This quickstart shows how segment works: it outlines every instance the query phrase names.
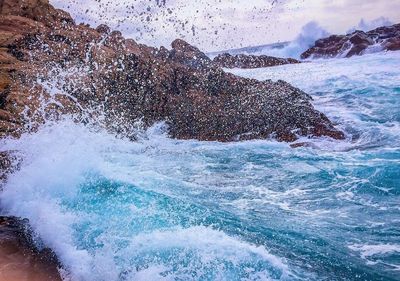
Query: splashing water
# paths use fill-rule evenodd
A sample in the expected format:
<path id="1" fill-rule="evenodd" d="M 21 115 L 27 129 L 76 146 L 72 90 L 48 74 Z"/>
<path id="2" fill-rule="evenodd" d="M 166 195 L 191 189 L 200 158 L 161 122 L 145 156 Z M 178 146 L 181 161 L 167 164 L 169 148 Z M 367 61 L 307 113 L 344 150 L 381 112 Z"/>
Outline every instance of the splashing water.
<path id="1" fill-rule="evenodd" d="M 35 134 L 25 134 L 19 139 L 1 140 L 2 149 L 16 151 L 24 160 L 20 169 L 11 175 L 1 195 L 1 203 L 5 213 L 28 218 L 37 236 L 38 243 L 51 247 L 56 252 L 72 280 L 361 280 L 397 280 L 400 273 L 400 125 L 400 53 L 386 53 L 341 60 L 316 61 L 304 64 L 252 70 L 233 70 L 236 74 L 259 79 L 284 79 L 311 94 L 318 109 L 324 112 L 346 132 L 347 141 L 341 142 L 324 139 L 303 139 L 299 142 L 309 142 L 311 147 L 292 149 L 288 144 L 269 141 L 254 141 L 234 143 L 179 141 L 168 138 L 163 124 L 156 124 L 135 142 L 117 138 L 104 131 L 79 124 L 68 119 L 46 124 Z"/>
<path id="2" fill-rule="evenodd" d="M 301 31 L 293 41 L 264 45 L 253 47 L 248 47 L 217 52 L 208 53 L 208 56 L 213 59 L 219 54 L 228 53 L 232 55 L 244 54 L 253 55 L 265 55 L 284 58 L 291 58 L 300 59 L 302 53 L 313 46 L 318 39 L 324 38 L 329 36 L 330 34 L 324 29 L 315 21 L 311 21 L 302 27 Z"/>
<path id="3" fill-rule="evenodd" d="M 308 49 L 313 46 L 316 40 L 327 37 L 330 35 L 327 31 L 320 26 L 317 22 L 311 21 L 302 27 L 300 34 L 291 42 L 282 48 L 266 48 L 258 54 L 264 54 L 279 57 L 300 59 L 302 53 Z"/>

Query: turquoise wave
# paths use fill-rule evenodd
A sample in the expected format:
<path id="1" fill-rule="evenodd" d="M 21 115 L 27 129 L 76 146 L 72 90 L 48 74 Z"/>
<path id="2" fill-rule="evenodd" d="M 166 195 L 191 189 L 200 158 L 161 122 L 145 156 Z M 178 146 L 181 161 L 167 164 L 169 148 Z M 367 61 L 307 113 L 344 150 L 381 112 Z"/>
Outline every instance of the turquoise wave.
<path id="1" fill-rule="evenodd" d="M 11 176 L 1 195 L 1 202 L 5 213 L 28 218 L 37 236 L 38 245 L 46 245 L 54 250 L 67 270 L 64 276 L 76 280 L 314 280 L 400 280 L 400 52 L 370 55 L 346 60 L 329 60 L 257 70 L 232 70 L 237 74 L 258 79 L 285 79 L 311 94 L 318 109 L 323 111 L 346 132 L 346 141 L 302 138 L 309 146 L 293 150 L 288 144 L 265 140 L 231 143 L 180 141 L 168 138 L 161 124 L 157 124 L 136 142 L 116 138 L 101 130 L 93 130 L 68 119 L 42 127 L 37 133 L 23 136 L 17 140 L 3 140 L 4 149 L 16 151 L 25 159 L 20 169 Z"/>

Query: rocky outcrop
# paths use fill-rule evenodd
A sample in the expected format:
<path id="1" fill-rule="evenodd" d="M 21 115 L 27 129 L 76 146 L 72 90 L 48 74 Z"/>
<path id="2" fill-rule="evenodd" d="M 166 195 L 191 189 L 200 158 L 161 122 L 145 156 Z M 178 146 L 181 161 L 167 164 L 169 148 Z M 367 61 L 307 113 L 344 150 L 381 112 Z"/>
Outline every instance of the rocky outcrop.
<path id="1" fill-rule="evenodd" d="M 314 58 L 350 57 L 352 56 L 365 54 L 369 51 L 377 52 L 375 51 L 391 51 L 400 50 L 400 24 L 386 27 L 381 27 L 368 32 L 358 31 L 345 35 L 334 35 L 316 41 L 314 46 L 306 51 L 301 55 L 301 59 Z"/>
<path id="2" fill-rule="evenodd" d="M 96 120 L 113 132 L 134 138 L 133 129 L 139 123 L 146 128 L 162 120 L 168 124 L 170 135 L 174 138 L 227 141 L 274 137 L 281 141 L 294 141 L 300 136 L 327 136 L 337 139 L 343 139 L 343 133 L 335 129 L 327 117 L 313 108 L 310 96 L 285 82 L 260 81 L 242 78 L 226 73 L 218 67 L 201 51 L 181 40 L 173 41 L 171 50 L 162 47 L 158 49 L 139 44 L 133 40 L 124 38 L 119 31 L 113 31 L 103 25 L 95 29 L 83 24 L 77 25 L 66 12 L 53 8 L 47 0 L 1 0 L 0 5 L 0 136 L 18 136 L 26 130 L 33 130 L 46 120 L 56 118 L 63 114 L 73 115 L 78 121 L 85 122 Z"/>
<path id="3" fill-rule="evenodd" d="M 27 220 L 24 220 L 13 217 L 0 217 L 0 280 L 39 281 L 58 281 L 62 280 L 58 271 L 59 263 L 56 257 L 51 250 L 46 248 L 41 250 L 38 249 L 32 239 Z"/>
<path id="4" fill-rule="evenodd" d="M 232 55 L 228 53 L 224 53 L 217 56 L 213 59 L 213 63 L 217 66 L 225 68 L 245 68 L 243 69 L 260 68 L 269 67 L 288 64 L 293 64 L 300 63 L 300 61 L 290 58 L 284 59 L 286 58 L 279 58 L 263 55 L 258 56 L 252 55 L 246 55 L 242 54 L 236 55 Z"/>

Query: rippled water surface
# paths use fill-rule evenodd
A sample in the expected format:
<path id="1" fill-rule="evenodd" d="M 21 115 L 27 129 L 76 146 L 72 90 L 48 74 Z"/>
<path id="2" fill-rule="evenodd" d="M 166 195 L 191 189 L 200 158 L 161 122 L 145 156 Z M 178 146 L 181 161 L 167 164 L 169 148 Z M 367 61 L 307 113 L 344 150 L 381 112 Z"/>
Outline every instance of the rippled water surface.
<path id="1" fill-rule="evenodd" d="M 320 61 L 265 69 L 233 70 L 235 74 L 258 79 L 284 79 L 312 95 L 317 108 L 327 114 L 347 135 L 346 141 L 339 142 L 326 139 L 302 139 L 308 146 L 294 150 L 287 144 L 270 141 L 254 141 L 228 144 L 193 141 L 176 141 L 167 137 L 161 124 L 153 127 L 139 141 L 134 143 L 66 121 L 44 127 L 38 133 L 0 143 L 5 149 L 16 150 L 25 160 L 20 170 L 12 175 L 1 197 L 6 213 L 29 218 L 40 240 L 55 250 L 72 278 L 79 280 L 387 280 L 400 280 L 400 52 L 370 55 L 349 59 Z"/>

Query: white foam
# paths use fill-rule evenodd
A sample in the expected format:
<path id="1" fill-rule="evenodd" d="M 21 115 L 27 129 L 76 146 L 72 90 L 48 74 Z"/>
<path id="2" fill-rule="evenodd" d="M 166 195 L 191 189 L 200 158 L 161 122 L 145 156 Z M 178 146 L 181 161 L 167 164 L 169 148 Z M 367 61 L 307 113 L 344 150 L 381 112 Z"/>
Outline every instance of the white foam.
<path id="1" fill-rule="evenodd" d="M 180 265 L 181 268 L 174 273 L 175 278 L 184 278 L 186 274 L 186 280 L 194 280 L 188 273 L 192 269 L 189 267 L 195 268 L 199 278 L 207 269 L 223 260 L 236 266 L 249 261 L 262 260 L 267 261 L 274 267 L 282 271 L 283 273 L 282 279 L 288 278 L 290 272 L 287 265 L 279 258 L 271 254 L 263 247 L 250 244 L 229 236 L 222 232 L 203 226 L 195 226 L 197 227 L 179 228 L 171 230 L 163 231 L 158 230 L 150 233 L 142 233 L 132 238 L 129 247 L 125 249 L 121 255 L 128 257 L 146 255 L 147 252 L 160 252 L 170 250 L 179 250 L 183 251 L 183 255 L 191 253 L 188 261 L 189 265 Z M 158 280 L 162 277 L 162 273 L 171 271 L 170 265 L 156 263 L 147 268 L 131 273 L 133 280 L 139 279 L 145 277 L 149 280 Z M 264 280 L 272 280 L 269 272 L 253 272 Z M 224 274 L 225 269 L 223 265 L 219 265 L 221 271 L 219 276 L 216 280 L 228 280 Z M 164 276 L 165 280 L 169 280 L 169 276 Z M 176 260 L 181 257 L 175 256 Z"/>
<path id="2" fill-rule="evenodd" d="M 374 245 L 366 244 L 353 244 L 347 247 L 354 251 L 360 252 L 362 259 L 366 259 L 373 256 L 380 255 L 396 253 L 400 253 L 400 245 L 396 244 L 378 244 Z"/>
<path id="3" fill-rule="evenodd" d="M 355 110 L 363 111 L 369 116 L 375 116 L 375 108 L 386 113 L 391 101 L 380 98 L 381 104 L 372 98 L 338 99 L 330 90 L 374 86 L 396 87 L 399 80 L 399 53 L 388 53 L 341 61 L 329 60 L 282 67 L 240 72 L 240 74 L 261 79 L 285 79 L 316 95 L 315 104 L 338 123 L 341 128 L 357 126 L 362 133 L 358 139 L 339 142 L 321 138 L 303 140 L 313 142 L 320 150 L 307 148 L 291 149 L 287 144 L 269 140 L 260 140 L 236 143 L 227 143 L 173 140 L 167 137 L 164 123 L 157 124 L 146 132 L 140 132 L 139 141 L 133 142 L 117 138 L 101 129 L 78 124 L 69 119 L 48 123 L 33 134 L 25 134 L 19 139 L 0 140 L 1 150 L 17 151 L 24 159 L 20 170 L 11 175 L 0 198 L 7 213 L 28 218 L 34 230 L 44 243 L 55 251 L 74 280 L 117 280 L 124 268 L 134 268 L 126 277 L 135 280 L 174 280 L 173 263 L 153 259 L 145 266 L 136 268 L 132 260 L 140 254 L 178 249 L 177 255 L 194 254 L 193 266 L 203 270 L 215 260 L 224 260 L 215 266 L 223 272 L 223 263 L 239 264 L 244 261 L 257 261 L 264 262 L 290 279 L 294 270 L 287 261 L 270 253 L 265 247 L 253 244 L 214 227 L 169 225 L 157 230 L 152 229 L 126 236 L 128 248 L 121 250 L 117 243 L 121 237 L 111 230 L 96 238 L 104 246 L 98 249 L 87 249 L 79 244 L 75 225 L 93 219 L 85 210 L 67 208 L 65 202 L 72 203 L 79 199 L 82 183 L 86 183 L 88 174 L 98 174 L 111 181 L 123 182 L 141 190 L 199 205 L 225 207 L 233 213 L 245 214 L 254 211 L 264 215 L 271 209 L 284 217 L 291 227 L 311 220 L 316 229 L 333 217 L 352 218 L 355 208 L 333 208 L 342 204 L 353 204 L 371 211 L 386 209 L 386 212 L 399 209 L 394 199 L 385 196 L 385 202 L 375 201 L 357 192 L 357 186 L 368 184 L 371 179 L 351 173 L 358 167 L 383 167 L 388 163 L 396 165 L 399 159 L 385 159 L 380 155 L 366 161 L 364 149 L 371 147 L 381 138 L 389 140 L 378 148 L 383 152 L 397 151 L 400 125 L 396 121 L 381 123 L 362 120 Z M 381 245 L 350 245 L 366 259 L 381 254 L 397 253 L 399 245 L 394 243 Z M 159 206 L 152 202 L 141 206 L 130 203 L 126 207 L 128 217 L 140 217 L 145 220 L 158 215 Z M 270 271 L 258 272 L 250 268 L 248 274 L 255 279 L 272 278 Z M 93 221 L 94 227 L 107 225 L 107 213 Z M 334 179 L 330 187 L 318 181 L 319 173 Z M 185 276 L 189 270 L 183 267 L 174 273 Z M 348 101 L 361 102 L 350 107 Z M 115 260 L 123 259 L 123 266 Z M 313 180 L 304 181 L 305 175 Z M 379 189 L 381 193 L 391 189 Z M 220 280 L 227 277 L 221 273 Z"/>
<path id="4" fill-rule="evenodd" d="M 105 280 L 110 281 L 119 279 L 120 269 L 114 260 L 117 251 L 113 235 L 101 237 L 105 247 L 95 251 L 77 247 L 76 235 L 74 225 L 81 222 L 88 215 L 83 211 L 72 211 L 64 206 L 62 201 L 73 202 L 79 194 L 81 184 L 86 182 L 87 173 L 96 173 L 118 179 L 141 184 L 145 188 L 152 189 L 147 181 L 156 182 L 160 176 L 162 181 L 170 180 L 160 173 L 148 172 L 156 169 L 161 163 L 155 164 L 152 154 L 186 153 L 192 149 L 194 145 L 204 145 L 204 149 L 213 144 L 197 142 L 178 142 L 167 138 L 161 125 L 157 125 L 149 130 L 140 141 L 135 143 L 122 139 L 118 139 L 101 130 L 94 131 L 67 118 L 61 122 L 45 124 L 35 134 L 25 134 L 19 139 L 2 140 L 2 149 L 16 151 L 24 158 L 20 169 L 11 175 L 0 198 L 5 211 L 12 215 L 28 218 L 33 229 L 44 244 L 53 249 L 69 273 L 63 273 L 66 279 L 77 280 Z M 207 227 L 198 226 L 187 228 L 181 228 L 142 233 L 131 238 L 129 247 L 120 256 L 126 258 L 126 263 L 139 253 L 176 248 L 184 251 L 193 251 L 199 259 L 198 266 L 206 265 L 217 259 L 237 264 L 248 259 L 267 262 L 285 274 L 290 274 L 288 268 L 281 259 L 269 253 L 264 247 L 256 246 Z M 130 273 L 132 280 L 171 280 L 171 268 L 170 264 L 149 263 L 147 267 Z M 143 217 L 155 215 L 150 208 L 140 208 L 130 204 L 132 215 L 138 214 Z M 253 272 L 266 280 L 270 278 L 268 272 Z M 139 168 L 130 176 L 129 169 L 142 167 L 143 175 Z M 217 148 L 226 149 L 226 145 L 214 143 Z M 129 165 L 129 157 L 133 157 L 134 167 Z M 226 280 L 222 273 L 219 280 Z M 169 190 L 161 190 L 169 195 Z M 186 274 L 184 268 L 181 274 Z"/>
<path id="5" fill-rule="evenodd" d="M 60 200 L 67 200 L 77 195 L 79 185 L 84 179 L 84 174 L 97 166 L 99 160 L 96 150 L 100 147 L 96 146 L 94 134 L 88 132 L 86 127 L 67 120 L 56 125 L 46 125 L 35 134 L 26 134 L 16 140 L 6 140 L 1 147 L 6 150 L 17 150 L 24 158 L 20 169 L 10 176 L 0 198 L 2 205 L 9 214 L 29 219 L 31 225 L 38 236 L 44 241 L 45 245 L 52 248 L 60 258 L 68 270 L 74 273 L 73 278 L 80 280 L 90 274 L 91 256 L 84 250 L 76 249 L 71 226 L 78 220 L 78 214 L 67 212 L 60 205 Z"/>

